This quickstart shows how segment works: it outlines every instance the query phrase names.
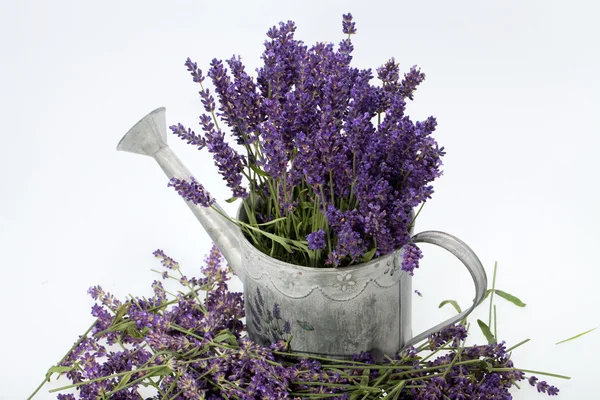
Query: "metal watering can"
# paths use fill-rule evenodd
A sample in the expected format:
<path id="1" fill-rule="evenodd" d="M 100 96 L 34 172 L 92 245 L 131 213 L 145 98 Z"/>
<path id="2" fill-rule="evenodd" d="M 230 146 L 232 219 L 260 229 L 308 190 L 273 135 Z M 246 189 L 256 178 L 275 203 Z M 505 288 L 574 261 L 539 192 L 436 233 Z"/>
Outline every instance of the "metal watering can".
<path id="1" fill-rule="evenodd" d="M 363 351 L 368 351 L 379 361 L 386 355 L 392 356 L 404 348 L 418 342 L 467 316 L 482 302 L 487 286 L 487 278 L 482 265 L 475 253 L 461 240 L 446 233 L 435 231 L 422 232 L 412 236 L 413 243 L 429 243 L 442 247 L 456 256 L 468 268 L 475 285 L 476 293 L 472 307 L 413 337 L 411 326 L 412 279 L 410 275 L 401 269 L 404 250 L 402 249 L 360 265 L 340 268 L 311 268 L 285 263 L 270 257 L 254 248 L 237 226 L 212 209 L 186 202 L 243 284 L 248 336 L 256 342 L 266 346 L 278 339 L 292 339 L 290 343 L 293 352 L 347 359 Z M 167 133 L 164 106 L 151 112 L 130 129 L 118 144 L 117 149 L 153 157 L 168 177 L 189 180 L 192 175 L 167 144 Z M 237 219 L 245 220 L 243 207 L 239 207 Z M 220 212 L 225 213 L 219 205 L 213 204 Z"/>

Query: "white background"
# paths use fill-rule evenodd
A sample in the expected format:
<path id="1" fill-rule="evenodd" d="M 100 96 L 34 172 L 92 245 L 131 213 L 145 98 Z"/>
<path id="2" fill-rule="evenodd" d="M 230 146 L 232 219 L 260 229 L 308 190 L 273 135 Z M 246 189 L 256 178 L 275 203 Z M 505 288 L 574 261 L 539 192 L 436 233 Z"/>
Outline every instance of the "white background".
<path id="1" fill-rule="evenodd" d="M 158 263 L 150 253 L 161 247 L 194 275 L 212 243 L 151 158 L 115 151 L 116 143 L 137 120 L 158 106 L 167 106 L 167 124 L 181 122 L 196 129 L 201 108 L 196 87 L 182 64 L 189 55 L 205 70 L 213 57 L 224 59 L 239 53 L 251 72 L 258 66 L 267 28 L 288 18 L 298 23 L 297 37 L 309 44 L 319 41 L 340 42 L 342 13 L 353 12 L 357 25 L 355 66 L 375 68 L 394 55 L 404 71 L 416 63 L 427 75 L 408 111 L 415 120 L 435 115 L 439 122 L 436 138 L 447 150 L 443 175 L 417 222 L 417 230 L 440 229 L 462 238 L 475 250 L 491 275 L 494 261 L 499 261 L 498 287 L 518 296 L 529 305 L 524 310 L 498 301 L 499 336 L 512 345 L 527 337 L 533 340 L 513 354 L 516 366 L 571 375 L 572 381 L 547 380 L 561 388 L 560 399 L 597 399 L 598 331 L 558 347 L 553 343 L 598 325 L 598 232 L 600 196 L 597 183 L 600 113 L 597 6 L 591 1 L 296 1 L 209 2 L 205 1 L 39 1 L 3 1 L 0 7 L 0 106 L 3 127 L 1 137 L 0 249 L 2 257 L 0 399 L 25 399 L 92 320 L 87 288 L 98 283 L 118 296 L 149 294 Z M 424 244 L 425 257 L 413 283 L 425 296 L 413 298 L 415 334 L 452 314 L 451 309 L 436 309 L 441 299 L 457 298 L 465 308 L 473 295 L 472 283 L 458 261 L 443 251 Z M 171 135 L 171 147 L 232 214 L 238 205 L 223 204 L 229 193 L 206 151 L 199 152 Z M 515 399 L 543 398 L 525 384 Z M 37 399 L 56 398 L 44 389 Z M 476 317 L 488 319 L 483 307 Z"/>

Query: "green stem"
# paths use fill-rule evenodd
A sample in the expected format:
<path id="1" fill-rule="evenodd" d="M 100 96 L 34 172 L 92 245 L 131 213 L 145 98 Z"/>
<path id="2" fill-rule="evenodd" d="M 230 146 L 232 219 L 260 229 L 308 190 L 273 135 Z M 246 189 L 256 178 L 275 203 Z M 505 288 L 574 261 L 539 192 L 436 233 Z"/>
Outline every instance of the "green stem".
<path id="1" fill-rule="evenodd" d="M 62 358 L 57 364 L 57 366 L 60 366 L 76 347 L 84 340 L 94 327 L 98 321 L 95 321 L 86 331 L 75 343 Z M 46 373 L 45 378 L 35 390 L 26 400 L 31 400 L 39 391 L 45 384 L 49 380 L 53 373 Z"/>
<path id="2" fill-rule="evenodd" d="M 127 371 L 106 376 L 98 377 L 99 378 L 90 379 L 84 382 L 81 382 L 66 386 L 50 390 L 48 391 L 51 393 L 56 392 L 89 384 L 95 382 L 114 378 L 122 376 L 133 373 L 140 372 L 155 370 L 165 368 L 165 365 L 157 365 L 155 366 L 142 368 L 138 368 L 132 371 Z"/>
<path id="3" fill-rule="evenodd" d="M 526 339 L 507 349 L 506 352 L 507 353 L 528 342 L 531 339 Z"/>
<path id="4" fill-rule="evenodd" d="M 415 216 L 411 222 L 408 228 L 409 231 L 413 228 L 416 220 L 419 215 L 425 204 L 426 203 L 421 203 L 421 205 Z"/>
<path id="5" fill-rule="evenodd" d="M 495 290 L 496 278 L 497 266 L 497 262 L 495 262 L 494 269 L 492 285 L 492 287 L 490 295 L 489 318 L 488 323 L 488 327 L 492 328 L 491 327 L 492 319 L 492 315 L 493 299 Z"/>
<path id="6" fill-rule="evenodd" d="M 505 371 L 521 371 L 521 372 L 533 374 L 538 375 L 543 375 L 562 379 L 569 380 L 571 379 L 571 377 L 562 375 L 545 372 L 539 371 L 531 370 L 516 368 L 492 368 L 492 371 L 496 371 L 500 372 Z"/>

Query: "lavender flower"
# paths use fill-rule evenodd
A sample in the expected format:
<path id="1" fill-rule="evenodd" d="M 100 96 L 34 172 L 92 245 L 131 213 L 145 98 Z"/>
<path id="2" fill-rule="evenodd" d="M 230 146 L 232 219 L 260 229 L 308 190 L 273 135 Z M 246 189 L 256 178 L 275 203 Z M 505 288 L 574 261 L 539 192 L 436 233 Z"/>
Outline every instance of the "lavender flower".
<path id="1" fill-rule="evenodd" d="M 356 27 L 351 14 L 344 14 L 342 24 L 343 31 L 348 37 L 340 42 L 337 50 L 332 43 L 318 43 L 310 47 L 295 38 L 296 25 L 290 20 L 268 30 L 260 68 L 255 79 L 248 74 L 238 55 L 226 61 L 212 59 L 208 73 L 220 101 L 218 107 L 203 83 L 206 79 L 198 66 L 188 58 L 185 64 L 194 81 L 202 86 L 200 93 L 206 114 L 199 116 L 204 138 L 178 124 L 171 127 L 174 133 L 200 148 L 207 147 L 214 156 L 215 163 L 236 198 L 242 197 L 261 225 L 283 217 L 288 221 L 259 227 L 271 234 L 293 240 L 303 241 L 314 232 L 303 229 L 290 229 L 289 225 L 327 217 L 325 236 L 332 245 L 329 253 L 320 254 L 310 264 L 317 266 L 344 266 L 359 263 L 367 252 L 379 258 L 408 244 L 412 209 L 431 197 L 433 190 L 431 182 L 441 175 L 441 157 L 445 154 L 431 136 L 437 123 L 433 117 L 421 122 L 413 122 L 405 113 L 406 99 L 412 100 L 414 92 L 426 76 L 415 66 L 401 76 L 400 65 L 392 58 L 376 70 L 382 86 L 372 85 L 373 73 L 368 69 L 360 70 L 351 66 L 353 46 L 350 36 L 356 33 Z M 297 251 L 289 254 L 279 243 L 254 232 L 257 247 L 272 249 L 271 255 L 284 261 L 302 265 L 310 255 Z M 223 121 L 238 144 L 245 148 L 247 156 L 240 155 L 224 141 L 225 132 L 219 128 L 216 117 Z M 350 223 L 340 223 L 330 219 L 329 206 L 349 215 L 357 212 Z M 249 190 L 261 200 L 258 204 L 250 200 L 242 184 L 243 167 L 248 167 Z M 322 242 L 312 243 L 308 250 L 322 249 Z M 315 209 L 308 210 L 306 204 L 315 204 Z"/>
<path id="2" fill-rule="evenodd" d="M 308 248 L 311 250 L 317 250 L 324 249 L 326 246 L 325 237 L 326 233 L 323 229 L 319 229 L 318 231 L 313 232 L 308 235 L 307 235 L 306 239 L 308 242 Z"/>
<path id="3" fill-rule="evenodd" d="M 400 92 L 403 96 L 413 100 L 413 94 L 419 84 L 425 80 L 425 74 L 420 71 L 416 66 L 413 66 L 408 73 L 406 73 L 400 87 Z"/>
<path id="4" fill-rule="evenodd" d="M 355 23 L 353 22 L 352 21 L 353 16 L 349 13 L 343 15 L 343 33 L 350 35 L 356 33 Z"/>
<path id="5" fill-rule="evenodd" d="M 286 138 L 282 129 L 276 125 L 278 120 L 268 119 L 260 128 L 260 135 L 262 140 L 263 152 L 265 156 L 264 169 L 271 177 L 277 179 L 285 176 L 288 161 L 291 153 L 286 142 Z M 272 118 L 280 115 L 281 111 L 277 102 L 270 99 L 266 99 L 263 104 L 265 108 L 269 113 Z"/>
<path id="6" fill-rule="evenodd" d="M 550 386 L 546 381 L 539 381 L 538 383 L 538 378 L 534 376 L 530 376 L 528 380 L 529 384 L 532 386 L 536 387 L 537 391 L 540 393 L 546 393 L 550 396 L 554 396 L 558 395 L 559 389 L 554 386 Z"/>
<path id="7" fill-rule="evenodd" d="M 177 386 L 182 392 L 185 399 L 189 399 L 198 400 L 204 398 L 204 392 L 198 390 L 197 384 L 193 377 L 189 373 L 185 373 L 178 379 Z"/>
<path id="8" fill-rule="evenodd" d="M 409 347 L 383 365 L 377 364 L 370 353 L 357 354 L 346 364 L 336 360 L 301 358 L 289 353 L 289 341 L 274 339 L 272 343 L 262 346 L 252 342 L 243 333 L 243 300 L 240 293 L 230 293 L 227 289 L 228 274 L 221 266 L 222 256 L 213 246 L 201 271 L 205 278 L 188 278 L 186 284 L 198 284 L 186 292 L 180 292 L 174 301 L 165 302 L 166 291 L 157 282 L 153 282 L 154 296 L 150 298 L 132 298 L 122 303 L 121 311 L 113 313 L 107 311 L 103 299 L 110 295 L 97 286 L 91 288 L 89 292 L 99 302 L 91 309 L 97 319 L 91 336 L 83 338 L 60 364 L 70 370 L 65 375 L 79 385 L 77 395 L 59 394 L 58 400 L 92 400 L 111 392 L 110 398 L 128 400 L 139 399 L 138 386 L 148 384 L 158 387 L 162 393 L 178 393 L 179 399 L 215 399 L 230 398 L 253 399 L 292 399 L 323 395 L 337 399 L 350 399 L 350 393 L 360 393 L 362 387 L 389 392 L 402 381 L 411 382 L 397 394 L 399 399 L 510 399 L 509 389 L 526 378 L 524 373 L 515 368 L 503 342 L 479 346 L 465 346 L 466 330 L 464 325 L 451 326 L 429 337 L 429 346 Z M 290 334 L 290 323 L 282 319 L 284 311 L 278 303 L 268 307 L 269 298 L 258 290 L 254 299 L 265 315 L 270 312 L 274 323 L 284 323 L 280 333 Z M 558 389 L 532 376 L 527 381 L 541 393 L 557 395 Z M 177 263 L 158 249 L 155 254 L 168 269 Z M 435 359 L 430 356 L 423 359 L 419 352 L 437 350 Z M 106 344 L 119 344 L 119 351 L 107 350 Z M 204 283 L 205 296 L 197 296 L 200 283 Z M 440 346 L 451 342 L 446 351 L 440 350 Z"/>
<path id="9" fill-rule="evenodd" d="M 197 134 L 189 128 L 187 129 L 181 124 L 173 125 L 168 128 L 177 136 L 184 140 L 186 140 L 187 144 L 190 144 L 198 147 L 199 151 L 206 146 L 206 140 Z"/>
<path id="10" fill-rule="evenodd" d="M 399 76 L 399 65 L 393 57 L 387 62 L 378 68 L 377 69 L 378 78 L 383 82 L 384 89 L 395 89 L 398 84 Z"/>
<path id="11" fill-rule="evenodd" d="M 158 249 L 153 252 L 153 254 L 155 257 L 160 259 L 161 261 L 162 266 L 168 269 L 176 270 L 179 268 L 179 264 L 174 260 L 170 257 L 165 254 L 163 250 L 159 249 Z"/>
<path id="12" fill-rule="evenodd" d="M 461 324 L 456 324 L 445 328 L 442 330 L 429 336 L 428 340 L 430 349 L 435 350 L 448 343 L 451 342 L 453 347 L 458 347 L 461 342 L 467 338 L 467 331 L 465 326 Z"/>
<path id="13" fill-rule="evenodd" d="M 223 177 L 227 182 L 227 186 L 232 189 L 234 197 L 247 197 L 246 189 L 241 186 L 243 165 L 246 164 L 245 157 L 241 156 L 224 141 L 224 133 L 216 129 L 209 116 L 203 115 L 200 117 L 202 128 L 206 134 L 206 141 L 209 152 L 213 153 L 213 157 L 218 168 Z"/>
<path id="14" fill-rule="evenodd" d="M 190 182 L 172 177 L 168 185 L 169 187 L 173 187 L 185 200 L 190 201 L 195 204 L 199 204 L 205 207 L 211 206 L 215 201 L 200 183 L 197 182 L 192 176 Z"/>
<path id="15" fill-rule="evenodd" d="M 402 270 L 407 271 L 410 275 L 414 275 L 414 269 L 418 267 L 418 262 L 422 257 L 422 253 L 420 249 L 413 243 L 409 243 L 404 246 L 404 250 L 402 264 Z"/>
<path id="16" fill-rule="evenodd" d="M 88 293 L 94 300 L 98 300 L 102 298 L 105 294 L 105 293 L 101 286 L 97 285 L 95 286 L 89 288 L 91 289 L 88 289 Z"/>
<path id="17" fill-rule="evenodd" d="M 199 94 L 204 108 L 207 112 L 212 114 L 215 110 L 215 101 L 208 89 L 204 89 L 202 82 L 206 79 L 205 78 L 201 70 L 197 66 L 196 62 L 192 62 L 188 57 L 184 65 L 185 65 L 192 76 L 194 82 L 199 83 L 201 87 Z"/>

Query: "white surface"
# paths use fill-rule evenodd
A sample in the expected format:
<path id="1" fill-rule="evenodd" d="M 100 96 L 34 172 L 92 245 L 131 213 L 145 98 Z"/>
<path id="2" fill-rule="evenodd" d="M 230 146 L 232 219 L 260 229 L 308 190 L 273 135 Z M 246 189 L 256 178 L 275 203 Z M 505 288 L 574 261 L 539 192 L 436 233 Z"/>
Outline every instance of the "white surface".
<path id="1" fill-rule="evenodd" d="M 438 118 L 437 140 L 447 148 L 444 176 L 436 183 L 436 193 L 419 218 L 416 230 L 441 229 L 462 238 L 476 251 L 490 273 L 496 259 L 500 264 L 498 287 L 521 297 L 528 305 L 524 310 L 499 302 L 500 337 L 513 344 L 529 336 L 534 340 L 513 355 L 517 366 L 571 375 L 572 381 L 548 380 L 562 389 L 560 399 L 597 399 L 598 332 L 557 347 L 553 343 L 598 325 L 598 232 L 600 196 L 597 183 L 598 132 L 600 99 L 597 6 L 591 1 L 460 1 L 394 2 L 368 1 L 238 2 L 172 1 L 81 2 L 7 1 L 0 4 L 0 90 L 3 125 L 2 138 L 0 215 L 3 283 L 0 293 L 3 308 L 0 335 L 4 348 L 0 372 L 0 399 L 24 399 L 92 321 L 87 288 L 98 283 L 119 296 L 149 294 L 157 262 L 150 253 L 162 248 L 193 274 L 211 246 L 207 236 L 173 190 L 166 187 L 165 177 L 152 159 L 115 151 L 116 143 L 137 120 L 158 106 L 166 106 L 168 124 L 180 122 L 195 128 L 201 109 L 196 87 L 182 64 L 188 55 L 206 70 L 211 59 L 240 54 L 251 72 L 258 66 L 266 29 L 282 20 L 294 19 L 298 26 L 297 36 L 310 45 L 316 41 L 340 42 L 342 13 L 353 12 L 357 25 L 355 66 L 374 68 L 394 55 L 404 70 L 417 63 L 428 76 L 408 110 L 415 120 L 432 114 Z M 474 293 L 467 274 L 449 254 L 424 245 L 426 255 L 413 283 L 425 296 L 414 300 L 414 330 L 421 330 L 450 315 L 450 310 L 436 310 L 440 301 L 451 296 L 466 305 Z M 224 204 L 229 195 L 207 152 L 198 152 L 172 135 L 171 146 L 230 212 L 237 206 Z M 515 399 L 544 398 L 525 385 Z M 44 391 L 36 399 L 56 398 Z"/>

